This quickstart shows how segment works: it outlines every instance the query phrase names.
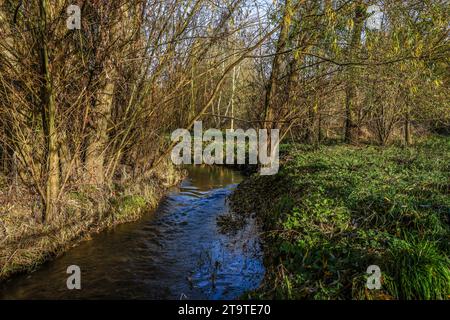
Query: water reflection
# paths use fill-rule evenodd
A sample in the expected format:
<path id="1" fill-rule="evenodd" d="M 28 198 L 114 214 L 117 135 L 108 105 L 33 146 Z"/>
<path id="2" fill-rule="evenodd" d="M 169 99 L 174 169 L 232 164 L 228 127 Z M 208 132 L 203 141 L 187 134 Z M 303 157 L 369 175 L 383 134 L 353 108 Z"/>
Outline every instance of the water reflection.
<path id="1" fill-rule="evenodd" d="M 55 261 L 48 263 L 35 273 L 14 278 L 0 288 L 0 298 L 9 299 L 177 299 L 181 297 L 193 299 L 232 299 L 238 297 L 248 290 L 256 288 L 262 279 L 264 271 L 257 226 L 254 220 L 250 219 L 243 230 L 233 235 L 223 235 L 217 231 L 216 217 L 228 211 L 226 199 L 238 182 L 243 178 L 239 173 L 229 169 L 214 167 L 188 167 L 189 177 L 184 181 L 179 189 L 172 192 L 164 199 L 156 211 L 147 215 L 139 222 L 118 226 L 115 230 L 103 233 L 73 249 Z M 82 273 L 82 291 L 69 291 L 66 287 L 66 267 L 74 264 L 80 266 Z"/>

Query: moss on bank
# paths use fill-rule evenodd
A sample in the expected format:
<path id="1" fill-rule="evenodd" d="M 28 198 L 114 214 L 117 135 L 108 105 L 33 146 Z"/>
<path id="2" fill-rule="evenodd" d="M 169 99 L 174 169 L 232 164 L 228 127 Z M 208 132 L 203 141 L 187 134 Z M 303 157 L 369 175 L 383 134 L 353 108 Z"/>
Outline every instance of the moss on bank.
<path id="1" fill-rule="evenodd" d="M 169 187 L 176 185 L 181 181 L 182 173 L 170 164 L 160 164 L 160 169 L 147 179 L 137 184 L 132 181 L 128 184 L 116 184 L 109 190 L 88 186 L 82 186 L 65 194 L 58 219 L 50 224 L 40 224 L 36 219 L 32 201 L 24 195 L 15 199 L 3 199 L 0 203 L 0 281 L 4 281 L 14 274 L 33 271 L 41 264 L 61 254 L 85 240 L 89 240 L 92 235 L 119 224 L 134 221 L 140 218 L 144 212 L 155 208 Z"/>
<path id="2" fill-rule="evenodd" d="M 235 210 L 244 213 L 257 212 L 264 230 L 267 275 L 262 288 L 248 295 L 255 298 L 324 299 L 448 299 L 450 292 L 450 140 L 447 136 L 429 139 L 413 148 L 392 147 L 388 148 L 344 146 L 313 147 L 300 145 L 283 146 L 282 166 L 278 175 L 263 177 L 255 175 L 243 182 L 232 196 L 231 202 Z M 382 272 L 382 290 L 370 290 L 366 289 L 367 277 L 366 271 L 369 265 L 378 265 Z"/>

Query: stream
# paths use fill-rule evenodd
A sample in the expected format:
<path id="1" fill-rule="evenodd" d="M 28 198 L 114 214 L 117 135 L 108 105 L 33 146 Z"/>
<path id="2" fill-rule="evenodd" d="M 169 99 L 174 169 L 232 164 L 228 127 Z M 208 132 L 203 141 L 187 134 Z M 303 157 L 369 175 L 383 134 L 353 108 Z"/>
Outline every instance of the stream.
<path id="1" fill-rule="evenodd" d="M 258 287 L 264 275 L 264 270 L 258 226 L 254 218 L 248 217 L 244 229 L 228 234 L 222 234 L 218 229 L 216 217 L 227 213 L 229 208 L 226 200 L 236 186 L 243 178 L 239 172 L 223 167 L 188 167 L 188 176 L 178 188 L 174 188 L 161 202 L 158 208 L 144 215 L 139 221 L 118 226 L 111 230 L 95 235 L 91 241 L 87 241 L 70 250 L 60 257 L 45 264 L 33 273 L 14 277 L 0 287 L 0 299 L 211 299 L 215 300 L 239 298 L 242 294 Z M 65 272 L 70 265 L 78 265 L 81 270 L 81 290 L 67 290 L 66 281 L 70 275 Z"/>

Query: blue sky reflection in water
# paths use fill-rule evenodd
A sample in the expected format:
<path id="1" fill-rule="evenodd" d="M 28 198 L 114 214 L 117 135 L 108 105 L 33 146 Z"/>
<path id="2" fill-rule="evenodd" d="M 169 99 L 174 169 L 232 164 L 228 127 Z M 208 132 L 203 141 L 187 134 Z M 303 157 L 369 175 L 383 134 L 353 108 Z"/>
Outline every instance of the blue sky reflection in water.
<path id="1" fill-rule="evenodd" d="M 224 235 L 218 231 L 216 218 L 229 210 L 225 200 L 242 178 L 239 173 L 225 168 L 203 167 L 191 167 L 188 176 L 179 189 L 173 190 L 162 202 L 156 211 L 148 214 L 137 222 L 119 226 L 114 230 L 100 234 L 91 241 L 85 242 L 54 261 L 48 263 L 34 273 L 14 278 L 0 288 L 0 298 L 11 299 L 177 299 L 181 297 L 193 299 L 235 299 L 247 291 L 258 287 L 264 275 L 261 250 L 256 222 L 250 217 L 244 229 L 236 233 Z M 80 266 L 82 290 L 69 291 L 66 287 L 67 267 L 74 264 Z"/>

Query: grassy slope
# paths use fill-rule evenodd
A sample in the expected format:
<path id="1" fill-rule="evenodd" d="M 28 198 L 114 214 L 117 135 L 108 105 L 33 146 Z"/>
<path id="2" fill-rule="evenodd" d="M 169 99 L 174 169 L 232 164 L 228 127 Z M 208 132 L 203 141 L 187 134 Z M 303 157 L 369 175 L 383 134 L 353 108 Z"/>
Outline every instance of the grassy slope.
<path id="1" fill-rule="evenodd" d="M 324 147 L 314 150 L 306 146 L 283 146 L 284 163 L 279 174 L 272 177 L 260 177 L 255 175 L 241 185 L 231 199 L 236 210 L 259 213 L 265 232 L 268 274 L 265 284 L 259 291 L 252 293 L 252 297 L 326 299 L 390 299 L 447 299 L 450 293 L 450 259 L 450 138 L 433 138 L 410 149 L 395 147 L 388 148 L 340 146 Z M 367 267 L 374 264 L 380 266 L 383 275 L 382 290 L 366 290 Z"/>

